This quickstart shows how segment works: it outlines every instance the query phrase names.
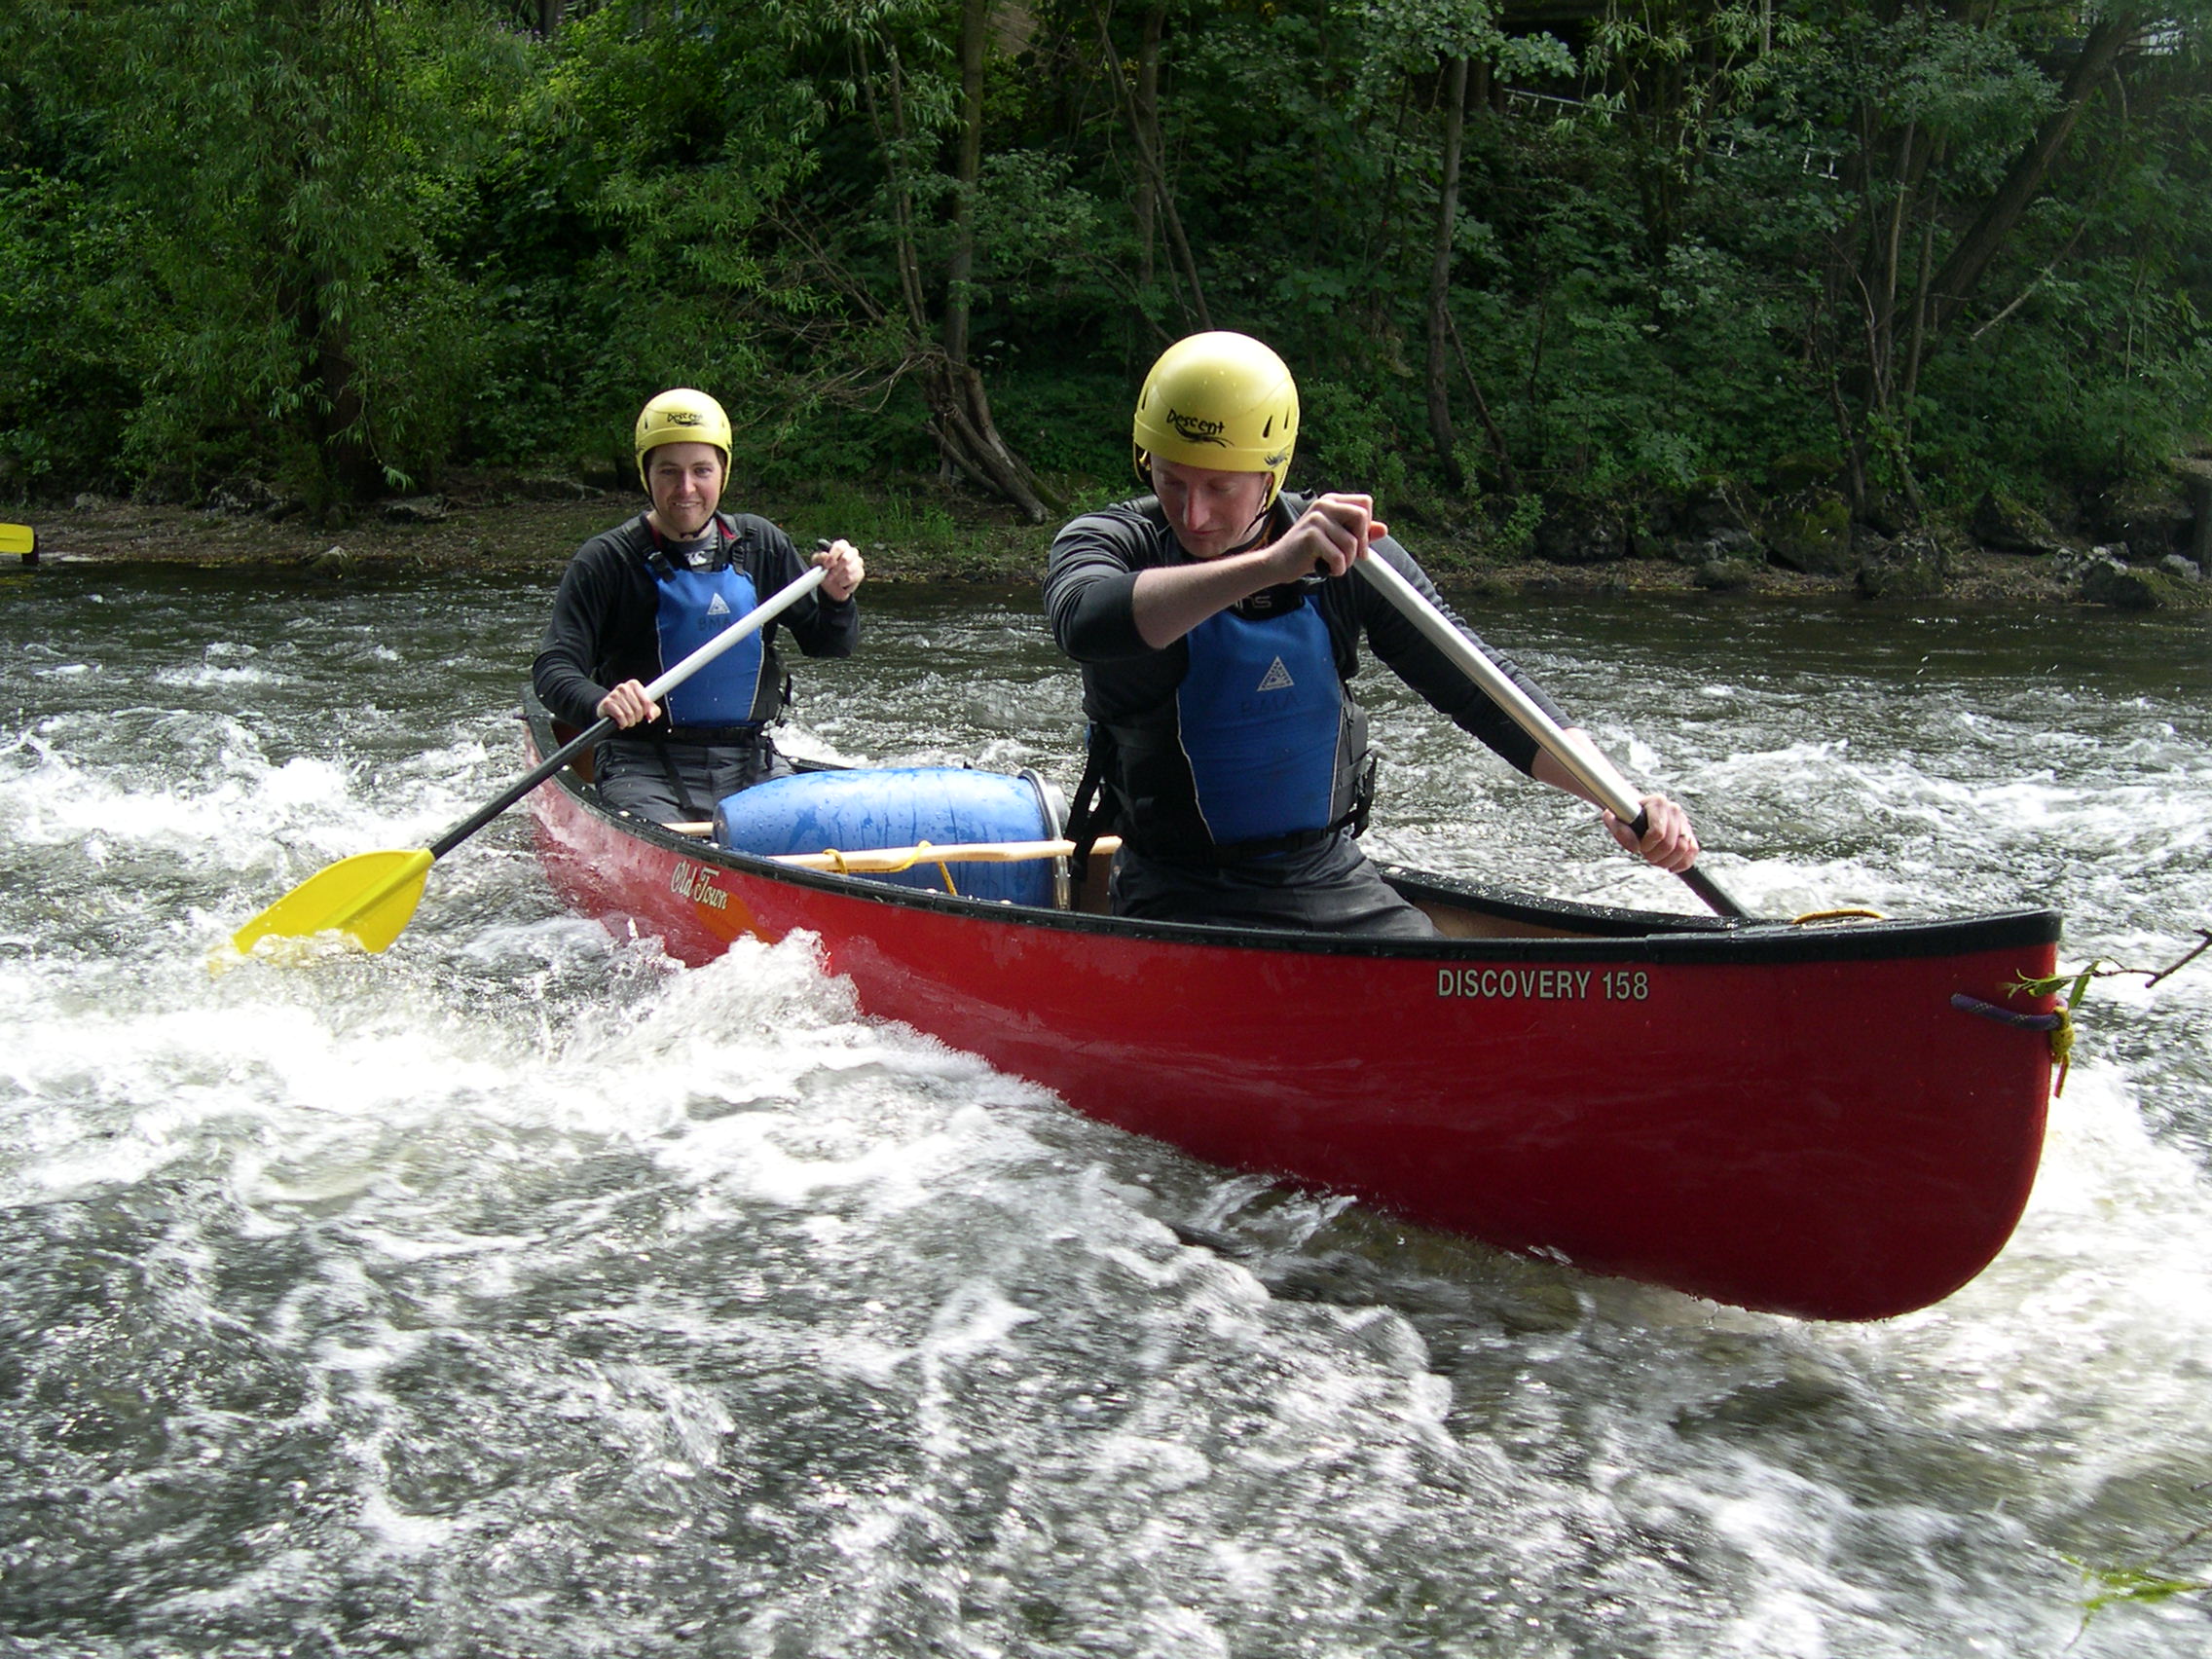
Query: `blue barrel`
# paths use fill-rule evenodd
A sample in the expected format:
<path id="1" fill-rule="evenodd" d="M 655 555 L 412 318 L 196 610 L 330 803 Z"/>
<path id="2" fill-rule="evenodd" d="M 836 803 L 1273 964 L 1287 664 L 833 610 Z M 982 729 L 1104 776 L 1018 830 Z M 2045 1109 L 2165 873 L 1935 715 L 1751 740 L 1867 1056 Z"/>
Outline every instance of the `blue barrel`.
<path id="1" fill-rule="evenodd" d="M 1030 772 L 1014 775 L 963 768 L 855 768 L 805 772 L 773 779 L 722 799 L 716 808 L 715 838 L 722 846 L 761 856 L 908 847 L 925 840 L 937 844 L 1050 840 L 1058 834 L 1056 816 L 1042 780 Z M 1039 859 L 1013 863 L 966 863 L 947 866 L 959 895 L 1048 907 L 1054 903 L 1054 860 Z M 920 864 L 905 871 L 868 874 L 867 879 L 942 893 L 945 875 L 938 865 Z"/>

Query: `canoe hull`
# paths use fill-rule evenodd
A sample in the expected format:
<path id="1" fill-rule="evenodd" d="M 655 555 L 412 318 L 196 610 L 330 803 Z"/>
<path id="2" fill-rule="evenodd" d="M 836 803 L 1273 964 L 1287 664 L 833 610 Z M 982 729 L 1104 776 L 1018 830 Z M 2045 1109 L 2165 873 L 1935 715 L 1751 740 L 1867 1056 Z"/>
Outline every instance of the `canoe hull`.
<path id="1" fill-rule="evenodd" d="M 1955 992 L 2023 1012 L 2047 1012 L 2049 1001 L 2008 996 L 2012 980 L 2053 972 L 2058 918 L 2037 910 L 1956 923 L 1726 931 L 1678 917 L 1632 937 L 1306 942 L 1291 937 L 1150 926 L 1010 905 L 973 905 L 841 877 L 787 870 L 607 814 L 570 779 L 555 779 L 532 796 L 540 855 L 555 888 L 579 911 L 660 938 L 680 960 L 707 962 L 740 937 L 816 936 L 829 970 L 850 979 L 866 1013 L 905 1022 L 1053 1089 L 1078 1110 L 1217 1162 L 1351 1193 L 1420 1225 L 1749 1308 L 1830 1320 L 1882 1318 L 1936 1302 L 1980 1272 L 2007 1240 L 2030 1192 L 2042 1147 L 2051 1064 L 2046 1040 L 1956 1009 Z"/>

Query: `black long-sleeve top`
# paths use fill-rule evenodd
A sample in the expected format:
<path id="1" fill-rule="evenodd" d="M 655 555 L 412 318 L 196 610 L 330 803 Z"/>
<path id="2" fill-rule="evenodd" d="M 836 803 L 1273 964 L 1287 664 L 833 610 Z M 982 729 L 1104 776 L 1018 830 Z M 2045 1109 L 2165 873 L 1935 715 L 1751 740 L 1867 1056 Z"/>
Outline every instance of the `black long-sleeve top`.
<path id="1" fill-rule="evenodd" d="M 1188 645 L 1182 639 L 1157 650 L 1142 640 L 1133 617 L 1136 575 L 1146 569 L 1193 562 L 1177 541 L 1156 498 L 1147 496 L 1077 518 L 1062 528 L 1050 552 L 1043 601 L 1056 643 L 1082 666 L 1086 714 L 1109 725 L 1140 721 L 1171 701 L 1188 669 Z M 1349 571 L 1321 583 L 1309 597 L 1325 618 L 1340 678 L 1348 682 L 1358 672 L 1357 641 L 1363 630 L 1378 657 L 1433 707 L 1526 774 L 1540 752 L 1535 742 L 1373 585 Z M 1387 535 L 1372 544 L 1371 555 L 1386 560 L 1560 724 L 1570 722 L 1516 664 L 1482 641 L 1440 599 L 1432 583 L 1401 544 Z M 1270 536 L 1285 533 L 1306 502 L 1297 497 L 1280 497 L 1274 505 Z"/>
<path id="2" fill-rule="evenodd" d="M 582 544 L 564 573 L 533 670 L 533 684 L 549 711 L 571 725 L 588 726 L 598 719 L 598 704 L 612 686 L 630 679 L 649 683 L 663 672 L 656 624 L 658 590 L 647 560 L 656 545 L 644 514 Z M 855 600 L 830 601 L 817 588 L 763 627 L 762 646 L 773 657 L 775 633 L 786 629 L 806 657 L 850 656 L 861 633 Z M 725 514 L 737 535 L 733 559 L 749 575 L 763 602 L 803 574 L 807 567 L 785 533 L 764 518 Z M 636 730 L 639 735 L 667 735 L 670 729 L 665 707 L 659 719 Z M 781 684 L 781 673 L 772 664 L 761 676 L 764 687 Z"/>

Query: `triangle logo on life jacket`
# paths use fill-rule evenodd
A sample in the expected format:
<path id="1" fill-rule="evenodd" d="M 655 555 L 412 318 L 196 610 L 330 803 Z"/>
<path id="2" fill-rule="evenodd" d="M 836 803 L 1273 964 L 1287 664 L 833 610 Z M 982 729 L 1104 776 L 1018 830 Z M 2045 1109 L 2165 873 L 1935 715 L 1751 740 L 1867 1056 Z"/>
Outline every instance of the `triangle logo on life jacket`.
<path id="1" fill-rule="evenodd" d="M 717 592 L 712 596 L 705 612 L 708 616 L 725 616 L 729 614 L 729 608 L 720 593 Z"/>
<path id="2" fill-rule="evenodd" d="M 1290 688 L 1295 682 L 1281 657 L 1276 656 L 1255 689 L 1260 692 Z"/>

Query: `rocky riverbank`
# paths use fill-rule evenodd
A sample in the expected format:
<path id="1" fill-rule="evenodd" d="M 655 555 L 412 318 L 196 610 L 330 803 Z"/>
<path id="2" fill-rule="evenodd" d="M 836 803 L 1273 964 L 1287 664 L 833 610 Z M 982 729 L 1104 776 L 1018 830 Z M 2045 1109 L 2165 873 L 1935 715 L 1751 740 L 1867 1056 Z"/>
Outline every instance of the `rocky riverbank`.
<path id="1" fill-rule="evenodd" d="M 2166 548 L 2189 534 L 2163 522 L 2134 541 L 2102 541 L 2007 518 L 1990 502 L 1966 532 L 1906 531 L 1889 537 L 1850 529 L 1818 503 L 1781 503 L 1755 523 L 1684 520 L 1662 534 L 1603 525 L 1547 523 L 1534 537 L 1537 556 L 1510 558 L 1446 531 L 1400 526 L 1404 537 L 1442 583 L 1457 591 L 1592 593 L 1710 591 L 1771 598 L 1836 598 L 2063 608 L 2085 603 L 2138 609 L 2212 609 L 2212 589 L 2195 562 Z M 441 495 L 383 502 L 340 523 L 313 524 L 274 500 L 219 491 L 200 508 L 80 497 L 67 510 L 18 509 L 7 515 L 37 530 L 41 560 L 259 567 L 323 580 L 356 580 L 416 570 L 559 570 L 579 542 L 638 509 L 635 498 L 560 480 L 506 477 L 465 480 Z M 942 496 L 919 515 L 906 502 L 882 512 L 849 492 L 833 502 L 749 497 L 745 504 L 784 524 L 799 541 L 844 534 L 863 546 L 873 580 L 1029 584 L 1039 579 L 1051 529 L 1025 525 L 988 503 Z"/>

